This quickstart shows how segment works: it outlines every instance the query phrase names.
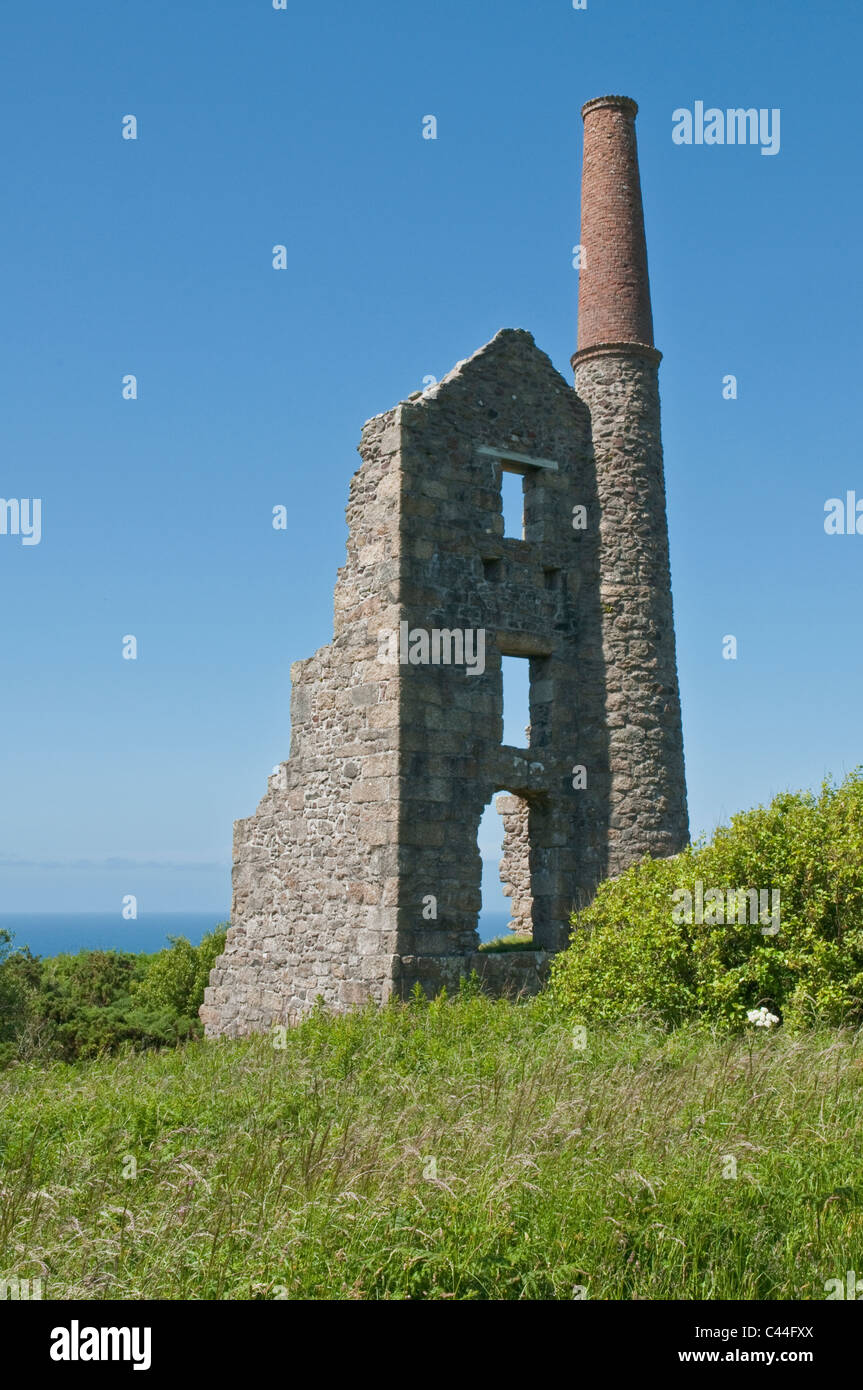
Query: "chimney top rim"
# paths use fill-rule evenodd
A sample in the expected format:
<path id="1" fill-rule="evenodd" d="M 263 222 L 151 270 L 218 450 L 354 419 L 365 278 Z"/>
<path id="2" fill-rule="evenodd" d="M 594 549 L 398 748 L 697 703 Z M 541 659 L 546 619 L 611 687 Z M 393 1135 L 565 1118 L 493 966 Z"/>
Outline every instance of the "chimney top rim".
<path id="1" fill-rule="evenodd" d="M 594 110 L 606 107 L 610 107 L 621 110 L 635 118 L 638 111 L 638 104 L 634 99 L 621 95 L 605 95 L 591 99 L 584 104 L 581 110 L 581 114 L 583 119 Z"/>

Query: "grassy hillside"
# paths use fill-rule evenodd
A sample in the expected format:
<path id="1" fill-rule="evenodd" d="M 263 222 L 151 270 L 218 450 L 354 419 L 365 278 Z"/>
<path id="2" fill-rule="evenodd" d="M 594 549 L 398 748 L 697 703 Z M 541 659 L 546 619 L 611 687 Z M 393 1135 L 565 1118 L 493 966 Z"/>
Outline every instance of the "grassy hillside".
<path id="1" fill-rule="evenodd" d="M 786 793 L 718 831 L 712 842 L 665 861 L 646 861 L 601 887 L 593 904 L 577 918 L 571 948 L 556 959 L 550 991 L 531 1002 L 490 1001 L 469 981 L 455 1000 L 415 1000 L 336 1018 L 319 1011 L 297 1029 L 244 1041 L 201 1042 L 196 1012 L 222 933 L 145 958 L 97 951 L 40 962 L 0 941 L 0 1131 L 0 1279 L 41 1277 L 50 1299 L 573 1299 L 824 1299 L 826 1282 L 863 1267 L 863 779 L 858 773 L 819 795 Z M 742 890 L 779 896 L 770 921 L 674 911 L 676 902 Z M 777 1026 L 758 1028 L 746 1018 L 760 1008 Z"/>
<path id="2" fill-rule="evenodd" d="M 282 1051 L 268 1038 L 183 1046 L 80 1062 L 18 1065 L 0 1075 L 0 1277 L 43 1275 L 46 1298 L 192 1299 L 356 1298 L 571 1299 L 577 1285 L 592 1299 L 823 1299 L 824 1281 L 863 1267 L 863 1038 L 853 1031 L 722 1034 L 685 1026 L 670 1034 L 645 1024 L 601 1025 L 575 1037 L 545 998 L 521 1005 L 475 997 L 469 987 L 456 1001 L 416 1002 L 336 1019 L 319 1014 L 286 1035 Z"/>

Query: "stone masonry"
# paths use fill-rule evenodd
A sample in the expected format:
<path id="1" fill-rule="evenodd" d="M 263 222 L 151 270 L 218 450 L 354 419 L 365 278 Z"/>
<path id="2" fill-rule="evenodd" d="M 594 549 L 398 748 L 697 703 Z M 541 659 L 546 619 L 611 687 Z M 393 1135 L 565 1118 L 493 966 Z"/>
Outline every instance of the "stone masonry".
<path id="1" fill-rule="evenodd" d="M 636 102 L 612 95 L 588 102 L 583 109 L 585 133 L 582 190 L 582 267 L 579 283 L 578 349 L 572 360 L 577 392 L 589 409 L 599 512 L 605 691 L 610 782 L 608 790 L 610 808 L 608 874 L 615 875 L 644 853 L 659 857 L 677 853 L 689 838 L 669 562 L 658 377 L 661 353 L 655 348 L 635 128 Z"/>
<path id="2" fill-rule="evenodd" d="M 504 895 L 510 898 L 510 918 L 508 929 L 514 932 L 532 934 L 532 907 L 529 820 L 529 802 L 519 797 L 502 795 L 496 798 L 495 805 L 502 819 L 504 836 L 503 849 L 499 870 Z"/>
<path id="3" fill-rule="evenodd" d="M 668 552 L 657 380 L 634 128 L 635 102 L 611 96 L 587 104 L 576 392 L 523 330 L 505 330 L 434 386 L 366 423 L 349 498 L 347 556 L 336 585 L 333 641 L 292 670 L 290 757 L 273 775 L 257 813 L 235 826 L 234 898 L 226 948 L 212 972 L 201 1013 L 208 1034 L 241 1034 L 295 1021 L 319 998 L 335 1009 L 409 993 L 417 982 L 430 995 L 476 968 L 494 991 L 536 990 L 551 954 L 567 944 L 571 911 L 588 902 L 598 882 L 643 856 L 676 854 L 688 835 Z M 480 816 L 499 791 L 505 831 L 501 876 L 510 889 L 513 927 L 532 931 L 535 951 L 499 954 L 478 952 L 481 862 L 476 842 Z M 520 748 L 502 745 L 501 656 L 521 657 L 530 667 L 530 727 Z M 520 475 L 524 497 L 523 537 L 504 536 L 501 472 Z"/>

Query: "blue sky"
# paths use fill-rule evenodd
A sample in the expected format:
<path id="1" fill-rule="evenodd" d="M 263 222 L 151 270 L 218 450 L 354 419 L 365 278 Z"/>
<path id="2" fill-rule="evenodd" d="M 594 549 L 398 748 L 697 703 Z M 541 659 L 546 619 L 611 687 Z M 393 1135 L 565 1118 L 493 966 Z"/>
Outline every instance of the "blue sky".
<path id="1" fill-rule="evenodd" d="M 143 911 L 226 910 L 232 819 L 254 811 L 272 765 L 288 755 L 289 664 L 330 640 L 334 576 L 345 552 L 344 508 L 362 422 L 448 370 L 505 326 L 529 328 L 565 375 L 574 345 L 582 102 L 609 91 L 635 96 L 662 397 L 674 592 L 692 827 L 698 832 L 785 787 L 812 786 L 863 761 L 860 596 L 863 536 L 825 536 L 824 501 L 862 487 L 859 369 L 861 195 L 858 78 L 863 20 L 848 4 L 733 0 L 720 6 L 599 0 L 576 12 L 568 0 L 329 0 L 164 2 L 7 5 L 0 26 L 4 188 L 0 496 L 43 498 L 42 543 L 0 535 L 2 753 L 0 757 L 0 911 L 115 911 L 123 894 L 137 894 Z M 674 145 L 671 112 L 695 103 L 781 109 L 781 150 Z M 124 374 L 138 376 L 139 400 L 121 400 Z M 288 247 L 288 270 L 271 269 L 273 244 Z M 138 661 L 121 660 L 121 639 L 136 634 Z M 288 506 L 287 531 L 271 529 L 272 506 Z M 738 376 L 739 399 L 722 400 L 724 374 Z M 738 661 L 722 660 L 722 637 L 737 635 Z M 122 117 L 137 116 L 138 141 L 121 139 Z M 438 140 L 421 139 L 426 114 L 438 117 Z"/>

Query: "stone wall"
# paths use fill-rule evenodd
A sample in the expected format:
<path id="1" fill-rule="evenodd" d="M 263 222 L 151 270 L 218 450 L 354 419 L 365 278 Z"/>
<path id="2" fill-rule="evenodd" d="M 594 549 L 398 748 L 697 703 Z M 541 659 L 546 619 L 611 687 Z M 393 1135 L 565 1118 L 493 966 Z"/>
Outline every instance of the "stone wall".
<path id="1" fill-rule="evenodd" d="M 431 389 L 367 423 L 360 447 L 362 464 L 350 487 L 348 557 L 337 581 L 333 643 L 293 668 L 291 757 L 275 772 L 256 814 L 236 826 L 232 926 L 200 1011 L 208 1033 L 237 1034 L 300 1018 L 319 997 L 334 1008 L 408 994 L 417 982 L 431 996 L 476 968 L 494 988 L 532 991 L 543 977 L 549 955 L 566 944 L 572 910 L 588 901 L 600 879 L 647 853 L 675 853 L 686 841 L 686 822 L 654 361 L 637 356 L 580 358 L 577 370 L 590 411 L 525 332 L 505 330 Z M 482 868 L 476 837 L 483 809 L 499 791 L 508 792 L 504 871 L 513 888 L 513 922 L 532 929 L 537 959 L 505 963 L 477 950 Z M 523 748 L 502 745 L 502 655 L 522 656 L 531 666 L 530 724 Z M 402 633 L 483 634 L 485 663 L 404 660 Z M 501 467 L 524 470 L 525 538 L 504 537 Z M 583 509 L 584 524 L 573 526 L 574 509 Z"/>
<path id="2" fill-rule="evenodd" d="M 503 824 L 503 850 L 499 871 L 504 895 L 510 898 L 510 918 L 507 930 L 528 934 L 532 932 L 532 907 L 528 802 L 519 797 L 503 795 L 496 798 L 495 804 Z"/>
<path id="3" fill-rule="evenodd" d="M 291 667 L 291 757 L 270 777 L 268 790 L 254 816 L 235 823 L 233 901 L 226 948 L 212 972 L 201 1013 L 207 1032 L 234 1034 L 264 1029 L 302 1016 L 319 996 L 336 1009 L 371 997 L 382 1003 L 391 992 L 397 946 L 397 817 L 399 774 L 399 706 L 397 677 L 378 660 L 378 629 L 397 623 L 399 551 L 399 411 L 369 422 L 360 445 L 363 464 L 353 479 L 347 513 L 350 530 L 346 563 L 336 585 L 334 641 L 314 656 Z"/>
<path id="4" fill-rule="evenodd" d="M 569 913 L 598 880 L 605 840 L 602 779 L 585 792 L 572 790 L 571 765 L 600 760 L 605 721 L 596 572 L 598 513 L 593 505 L 593 529 L 575 531 L 570 521 L 575 503 L 592 504 L 589 420 L 584 406 L 527 333 L 506 330 L 432 389 L 368 423 L 360 447 L 363 463 L 350 488 L 348 557 L 336 587 L 334 642 L 293 669 L 291 756 L 277 771 L 255 816 L 236 824 L 233 920 L 224 954 L 212 974 L 202 1013 L 208 1032 L 241 1032 L 300 1017 L 318 997 L 336 1007 L 409 991 L 418 980 L 429 993 L 456 986 L 476 952 L 481 869 L 477 838 L 480 815 L 497 790 L 528 798 L 534 940 L 540 950 L 558 950 L 567 938 Z M 466 664 L 402 664 L 387 641 L 406 629 L 482 632 L 485 642 L 483 671 L 470 675 Z M 502 746 L 501 654 L 523 655 L 530 662 L 532 684 L 529 747 Z M 513 454 L 541 463 L 525 465 L 525 540 L 504 538 L 500 487 L 501 459 Z"/>
<path id="5" fill-rule="evenodd" d="M 602 842 L 600 806 L 589 816 L 583 800 L 602 793 L 574 791 L 571 772 L 585 740 L 600 741 L 605 720 L 597 585 L 589 580 L 598 537 L 598 513 L 593 509 L 593 535 L 572 526 L 573 506 L 592 501 L 589 418 L 580 400 L 527 333 L 507 329 L 428 392 L 405 405 L 403 416 L 403 609 L 409 628 L 479 630 L 486 636 L 484 675 L 451 665 L 405 667 L 401 691 L 402 727 L 399 930 L 402 990 L 419 980 L 430 993 L 456 979 L 477 944 L 476 925 L 481 899 L 481 863 L 476 840 L 482 812 L 498 790 L 529 799 L 534 940 L 540 949 L 557 950 L 567 941 L 571 908 L 596 882 L 595 854 L 585 826 Z M 502 655 L 520 656 L 529 663 L 531 680 L 530 739 L 526 748 L 502 745 Z M 501 464 L 516 468 L 519 458 L 538 461 L 524 466 L 525 539 L 505 537 L 501 498 Z M 420 907 L 429 894 L 437 901 L 437 920 L 425 920 Z M 581 636 L 593 633 L 593 653 L 581 649 Z"/>

